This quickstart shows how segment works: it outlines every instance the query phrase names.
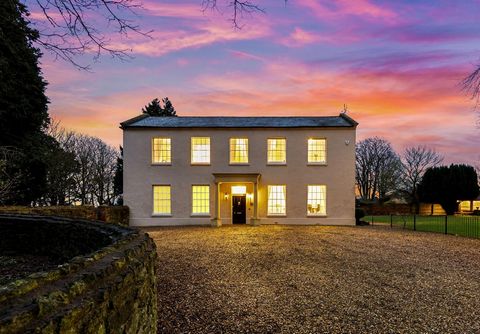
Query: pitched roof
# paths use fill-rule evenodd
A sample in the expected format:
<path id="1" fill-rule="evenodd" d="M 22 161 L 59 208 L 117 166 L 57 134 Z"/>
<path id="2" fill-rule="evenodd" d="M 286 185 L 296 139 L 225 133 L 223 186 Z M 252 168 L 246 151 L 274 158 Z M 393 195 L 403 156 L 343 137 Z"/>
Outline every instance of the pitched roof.
<path id="1" fill-rule="evenodd" d="M 292 116 L 282 117 L 223 117 L 223 116 L 165 117 L 151 116 L 144 114 L 121 123 L 121 129 L 132 128 L 278 128 L 321 127 L 355 127 L 359 124 L 343 112 L 337 116 L 301 117 Z"/>

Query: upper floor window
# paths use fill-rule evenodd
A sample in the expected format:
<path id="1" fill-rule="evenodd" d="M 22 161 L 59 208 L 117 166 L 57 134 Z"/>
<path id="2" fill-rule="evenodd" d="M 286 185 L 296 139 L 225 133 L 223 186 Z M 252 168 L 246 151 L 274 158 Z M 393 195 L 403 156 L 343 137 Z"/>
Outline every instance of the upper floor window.
<path id="1" fill-rule="evenodd" d="M 157 164 L 171 164 L 171 138 L 160 138 L 156 137 L 158 138 L 153 138 L 152 143 L 152 163 Z"/>
<path id="2" fill-rule="evenodd" d="M 307 215 L 326 215 L 326 185 L 308 185 L 307 202 Z"/>
<path id="3" fill-rule="evenodd" d="M 153 185 L 153 214 L 167 215 L 171 215 L 171 187 L 168 185 Z"/>
<path id="4" fill-rule="evenodd" d="M 210 201 L 209 199 L 210 189 L 209 185 L 192 185 L 192 214 L 204 215 L 208 215 L 210 210 Z"/>
<path id="5" fill-rule="evenodd" d="M 267 140 L 267 160 L 269 164 L 285 164 L 286 162 L 286 139 L 284 138 L 271 138 Z"/>
<path id="6" fill-rule="evenodd" d="M 286 215 L 286 185 L 268 185 L 268 215 Z"/>
<path id="7" fill-rule="evenodd" d="M 308 163 L 317 164 L 325 164 L 326 162 L 326 139 L 322 138 L 309 138 L 308 141 Z"/>
<path id="8" fill-rule="evenodd" d="M 191 137 L 191 164 L 210 164 L 210 137 Z"/>
<path id="9" fill-rule="evenodd" d="M 247 164 L 248 162 L 248 138 L 231 138 L 230 141 L 230 163 L 233 164 Z"/>

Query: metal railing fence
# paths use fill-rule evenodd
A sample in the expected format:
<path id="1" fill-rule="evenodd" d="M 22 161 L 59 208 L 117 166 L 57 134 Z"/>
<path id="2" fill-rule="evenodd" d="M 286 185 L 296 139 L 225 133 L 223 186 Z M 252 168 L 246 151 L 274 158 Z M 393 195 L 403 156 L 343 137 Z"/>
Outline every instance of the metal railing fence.
<path id="1" fill-rule="evenodd" d="M 454 216 L 440 215 L 392 215 L 376 216 L 366 216 L 362 219 L 373 225 L 379 225 L 379 224 L 393 228 L 400 228 L 418 231 L 432 232 L 456 235 L 475 238 L 480 238 L 480 216 L 452 215 Z"/>

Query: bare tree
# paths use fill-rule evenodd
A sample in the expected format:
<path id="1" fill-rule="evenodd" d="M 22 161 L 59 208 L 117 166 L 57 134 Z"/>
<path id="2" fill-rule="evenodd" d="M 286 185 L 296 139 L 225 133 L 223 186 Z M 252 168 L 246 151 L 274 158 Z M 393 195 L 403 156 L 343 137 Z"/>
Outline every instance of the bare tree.
<path id="1" fill-rule="evenodd" d="M 98 138 L 93 138 L 92 145 L 93 143 L 93 151 L 92 172 L 93 176 L 92 181 L 93 181 L 92 196 L 94 199 L 96 204 L 101 205 L 109 205 L 113 204 L 114 193 L 113 188 L 116 163 L 118 152 L 113 148 L 109 146 Z"/>
<path id="2" fill-rule="evenodd" d="M 219 2 L 222 2 L 222 6 L 226 6 L 232 9 L 232 13 L 231 18 L 232 23 L 235 28 L 240 29 L 241 27 L 239 23 L 240 19 L 247 15 L 251 15 L 256 12 L 265 13 L 265 9 L 259 6 L 256 2 L 252 1 L 244 0 L 226 0 L 222 1 L 214 0 L 202 0 L 202 6 L 204 11 L 209 9 L 214 10 L 219 10 Z"/>
<path id="3" fill-rule="evenodd" d="M 109 32 L 115 32 L 126 37 L 129 33 L 133 33 L 148 37 L 150 32 L 143 32 L 127 15 L 136 15 L 135 10 L 141 8 L 140 2 L 136 0 L 28 0 L 27 4 L 38 6 L 49 24 L 42 26 L 37 22 L 40 37 L 35 41 L 45 49 L 53 53 L 56 57 L 69 62 L 81 69 L 88 69 L 89 65 L 82 65 L 75 60 L 77 56 L 90 52 L 94 53 L 94 60 L 97 60 L 100 55 L 105 53 L 113 57 L 121 59 L 126 59 L 130 57 L 128 53 L 129 49 L 116 47 L 107 36 Z M 95 19 L 100 16 L 101 20 Z"/>
<path id="4" fill-rule="evenodd" d="M 475 70 L 469 75 L 463 79 L 461 83 L 462 89 L 462 90 L 474 100 L 477 106 L 480 101 L 480 65 L 477 65 Z"/>
<path id="5" fill-rule="evenodd" d="M 444 159 L 434 150 L 422 145 L 419 146 L 407 147 L 403 153 L 402 160 L 402 192 L 405 196 L 410 204 L 414 206 L 415 213 L 418 213 L 419 207 L 418 186 L 424 174 L 427 169 L 439 165 Z"/>
<path id="6" fill-rule="evenodd" d="M 480 102 L 480 65 L 477 65 L 475 70 L 461 81 L 461 87 L 464 92 L 474 101 L 475 108 L 479 106 Z M 480 128 L 480 113 L 477 109 L 476 127 Z"/>
<path id="7" fill-rule="evenodd" d="M 376 137 L 372 137 L 359 142 L 356 147 L 356 182 L 360 197 L 364 200 L 372 201 L 377 198 L 381 201 L 385 200 L 388 193 L 396 190 L 398 183 L 401 164 L 398 156 L 394 151 L 391 145 L 387 140 Z"/>
<path id="8" fill-rule="evenodd" d="M 0 147 L 0 204 L 4 204 L 8 200 L 11 193 L 17 183 L 22 177 L 21 173 L 17 170 L 13 171 L 9 169 L 9 162 L 18 159 L 16 158 L 22 155 L 22 154 L 18 149 L 10 147 Z"/>
<path id="9" fill-rule="evenodd" d="M 143 31 L 130 17 L 137 17 L 137 10 L 142 7 L 140 0 L 25 0 L 27 5 L 39 7 L 48 24 L 41 25 L 38 21 L 36 27 L 39 32 L 39 38 L 35 41 L 46 50 L 54 54 L 56 58 L 69 62 L 80 69 L 90 69 L 89 65 L 84 65 L 77 62 L 77 57 L 89 52 L 94 54 L 94 61 L 104 54 L 123 60 L 131 58 L 130 49 L 115 46 L 108 36 L 111 31 L 125 37 L 132 33 L 149 38 L 152 31 Z M 202 10 L 217 10 L 221 11 L 224 6 L 232 10 L 231 19 L 234 28 L 241 28 L 239 21 L 246 15 L 251 15 L 255 13 L 265 13 L 264 9 L 258 5 L 257 1 L 243 0 L 201 0 Z"/>

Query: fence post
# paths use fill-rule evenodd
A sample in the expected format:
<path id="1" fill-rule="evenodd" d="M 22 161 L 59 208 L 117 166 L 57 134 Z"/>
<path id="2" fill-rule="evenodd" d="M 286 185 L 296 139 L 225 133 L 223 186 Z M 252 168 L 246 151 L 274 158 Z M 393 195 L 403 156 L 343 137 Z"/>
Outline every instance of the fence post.
<path id="1" fill-rule="evenodd" d="M 449 234 L 447 233 L 448 231 L 447 223 L 448 219 L 448 215 L 445 215 L 445 234 Z"/>
<path id="2" fill-rule="evenodd" d="M 390 214 L 390 223 L 392 229 L 393 226 L 393 214 Z"/>
<path id="3" fill-rule="evenodd" d="M 413 228 L 415 232 L 416 230 L 416 214 L 414 214 L 413 217 Z"/>

